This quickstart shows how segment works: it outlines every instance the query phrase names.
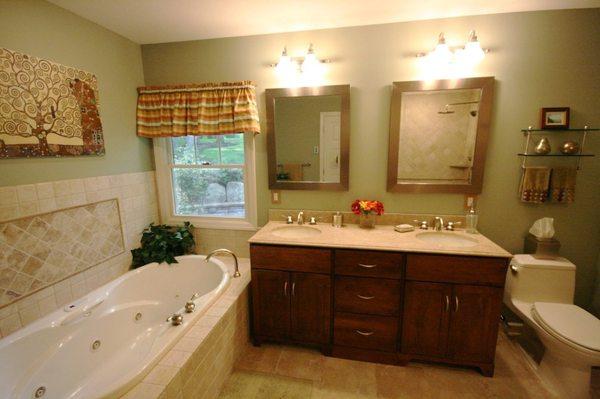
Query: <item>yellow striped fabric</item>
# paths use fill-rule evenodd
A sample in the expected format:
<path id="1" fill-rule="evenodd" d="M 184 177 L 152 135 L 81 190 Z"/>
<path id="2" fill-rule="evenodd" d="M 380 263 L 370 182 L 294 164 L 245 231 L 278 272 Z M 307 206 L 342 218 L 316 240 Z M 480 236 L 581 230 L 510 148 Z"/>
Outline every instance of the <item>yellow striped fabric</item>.
<path id="1" fill-rule="evenodd" d="M 259 133 L 260 129 L 254 84 L 250 81 L 239 81 L 241 82 L 211 83 L 188 85 L 166 86 L 150 86 L 138 88 L 137 121 L 137 135 L 144 137 L 169 137 L 191 135 L 214 135 L 250 132 Z"/>

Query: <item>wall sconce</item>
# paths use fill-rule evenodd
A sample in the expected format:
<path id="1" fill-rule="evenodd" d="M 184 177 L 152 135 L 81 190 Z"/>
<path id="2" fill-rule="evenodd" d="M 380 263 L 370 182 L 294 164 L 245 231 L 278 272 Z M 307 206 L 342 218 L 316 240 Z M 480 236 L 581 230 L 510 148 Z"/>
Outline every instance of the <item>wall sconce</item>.
<path id="1" fill-rule="evenodd" d="M 323 64 L 332 62 L 328 59 L 319 59 L 316 55 L 313 44 L 311 43 L 305 56 L 303 57 L 290 57 L 285 46 L 278 63 L 274 64 L 269 64 L 270 67 L 274 67 L 279 79 L 289 84 L 294 84 L 300 81 L 307 84 L 317 84 L 321 78 L 324 72 Z"/>
<path id="2" fill-rule="evenodd" d="M 482 61 L 489 49 L 482 49 L 475 30 L 471 30 L 469 34 L 467 42 L 463 48 L 458 48 L 453 51 L 446 43 L 446 40 L 443 32 L 438 35 L 438 43 L 433 51 L 427 53 L 418 53 L 416 56 L 420 58 L 425 56 L 431 67 L 436 67 L 438 68 L 457 64 L 463 67 L 473 67 Z"/>

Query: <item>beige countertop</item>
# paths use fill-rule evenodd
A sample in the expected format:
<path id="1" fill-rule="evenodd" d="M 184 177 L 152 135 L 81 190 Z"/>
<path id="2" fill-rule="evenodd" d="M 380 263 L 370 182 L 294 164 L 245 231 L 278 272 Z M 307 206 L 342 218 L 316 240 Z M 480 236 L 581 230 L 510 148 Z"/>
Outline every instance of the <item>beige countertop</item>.
<path id="1" fill-rule="evenodd" d="M 270 221 L 247 241 L 254 244 L 289 245 L 336 248 L 367 249 L 393 251 L 461 255 L 495 257 L 513 257 L 511 254 L 481 234 L 469 234 L 460 228 L 445 234 L 463 236 L 476 241 L 474 245 L 466 247 L 443 245 L 423 241 L 416 236 L 426 231 L 417 229 L 411 232 L 401 233 L 395 231 L 394 226 L 384 225 L 379 225 L 372 229 L 363 229 L 354 224 L 348 224 L 341 228 L 336 228 L 326 223 L 313 226 L 303 225 L 318 229 L 321 233 L 317 235 L 299 238 L 283 237 L 274 234 L 274 230 L 286 226 L 299 226 L 295 225 L 287 225 L 283 222 Z M 430 228 L 427 232 L 434 232 Z"/>

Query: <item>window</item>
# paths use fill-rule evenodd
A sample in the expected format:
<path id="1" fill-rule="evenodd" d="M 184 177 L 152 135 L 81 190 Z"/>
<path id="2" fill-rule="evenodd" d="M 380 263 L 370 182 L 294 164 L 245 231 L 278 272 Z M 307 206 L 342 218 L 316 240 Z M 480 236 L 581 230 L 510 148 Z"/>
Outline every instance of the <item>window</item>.
<path id="1" fill-rule="evenodd" d="M 165 221 L 176 222 L 188 219 L 198 227 L 228 228 L 252 228 L 255 224 L 255 196 L 253 140 L 252 134 L 235 134 L 208 136 L 187 136 L 159 139 L 155 140 L 155 154 L 157 166 L 157 177 L 159 188 L 159 197 L 161 201 L 161 213 Z"/>

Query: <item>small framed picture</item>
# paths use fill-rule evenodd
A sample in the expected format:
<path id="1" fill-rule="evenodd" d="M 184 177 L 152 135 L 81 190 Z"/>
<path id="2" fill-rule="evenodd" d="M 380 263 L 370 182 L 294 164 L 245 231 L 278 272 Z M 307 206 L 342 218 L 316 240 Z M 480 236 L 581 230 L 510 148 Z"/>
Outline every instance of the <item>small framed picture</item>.
<path id="1" fill-rule="evenodd" d="M 570 107 L 554 107 L 552 108 L 541 108 L 541 129 L 568 129 L 570 121 Z"/>

